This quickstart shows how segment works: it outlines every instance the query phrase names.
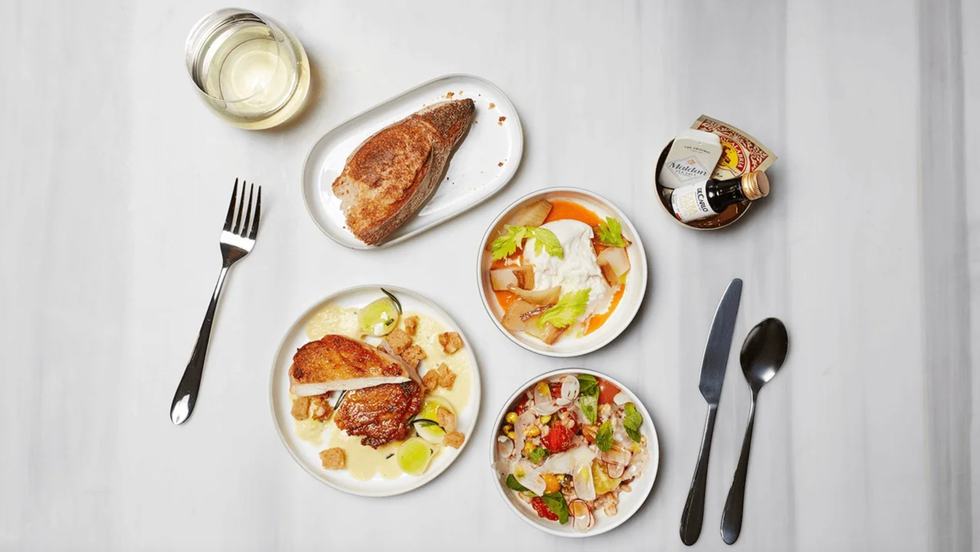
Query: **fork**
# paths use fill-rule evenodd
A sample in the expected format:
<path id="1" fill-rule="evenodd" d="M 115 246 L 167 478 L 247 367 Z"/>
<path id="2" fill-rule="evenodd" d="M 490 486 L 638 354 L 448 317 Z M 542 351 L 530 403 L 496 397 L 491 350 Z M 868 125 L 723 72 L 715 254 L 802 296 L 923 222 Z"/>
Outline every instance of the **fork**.
<path id="1" fill-rule="evenodd" d="M 254 215 L 252 208 L 253 202 L 254 182 L 249 188 L 248 203 L 245 209 L 245 191 L 246 181 L 242 182 L 241 197 L 237 204 L 237 218 L 235 209 L 238 191 L 238 179 L 236 179 L 224 226 L 220 236 L 220 247 L 223 261 L 221 270 L 192 354 L 177 388 L 171 407 L 171 419 L 174 424 L 180 425 L 189 418 L 194 408 L 199 390 L 215 312 L 223 285 L 230 267 L 249 253 L 254 246 L 259 225 L 261 202 L 261 186 L 259 186 L 255 204 Z"/>

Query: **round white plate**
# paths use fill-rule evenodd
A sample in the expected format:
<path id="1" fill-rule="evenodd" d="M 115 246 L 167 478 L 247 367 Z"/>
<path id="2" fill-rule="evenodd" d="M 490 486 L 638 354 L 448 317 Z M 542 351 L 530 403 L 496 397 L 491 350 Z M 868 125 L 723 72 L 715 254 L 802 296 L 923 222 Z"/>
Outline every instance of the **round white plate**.
<path id="1" fill-rule="evenodd" d="M 331 487 L 344 492 L 361 496 L 380 497 L 396 495 L 413 490 L 426 484 L 447 469 L 471 440 L 479 411 L 481 396 L 480 374 L 475 356 L 466 337 L 452 319 L 437 305 L 422 295 L 400 287 L 385 285 L 365 285 L 350 288 L 325 297 L 301 315 L 291 326 L 280 345 L 272 369 L 270 384 L 270 403 L 274 424 L 284 445 L 296 462 L 314 478 Z M 402 304 L 405 311 L 417 311 L 431 317 L 442 324 L 449 331 L 458 332 L 464 341 L 464 348 L 456 353 L 467 355 L 471 371 L 470 399 L 466 407 L 457 413 L 457 429 L 467 437 L 459 451 L 447 446 L 434 457 L 426 472 L 419 476 L 405 474 L 395 479 L 384 479 L 378 476 L 368 481 L 355 480 L 346 470 L 326 470 L 322 468 L 319 453 L 325 446 L 330 434 L 325 433 L 323 447 L 316 447 L 298 438 L 294 432 L 294 420 L 291 415 L 288 372 L 295 351 L 309 341 L 305 332 L 306 323 L 323 308 L 332 305 L 347 307 L 361 307 L 383 296 L 382 287 L 395 295 Z"/>
<path id="2" fill-rule="evenodd" d="M 532 193 L 518 200 L 503 211 L 489 227 L 481 242 L 477 263 L 477 281 L 484 306 L 497 328 L 512 341 L 528 350 L 547 356 L 558 357 L 580 356 L 596 350 L 608 344 L 627 328 L 640 308 L 645 294 L 648 278 L 647 258 L 640 236 L 626 215 L 605 198 L 587 190 L 575 188 L 546 188 Z M 623 235 L 632 243 L 627 249 L 631 265 L 627 278 L 625 292 L 618 306 L 608 320 L 594 332 L 582 337 L 563 336 L 553 345 L 548 345 L 539 339 L 524 333 L 514 333 L 503 327 L 501 323 L 504 312 L 497 301 L 491 286 L 489 271 L 493 261 L 487 246 L 488 241 L 504 226 L 512 221 L 521 209 L 541 199 L 573 201 L 595 212 L 602 219 L 612 216 L 621 222 Z"/>
<path id="3" fill-rule="evenodd" d="M 513 512 L 527 523 L 540 530 L 557 536 L 575 538 L 595 536 L 608 532 L 622 524 L 636 513 L 648 497 L 654 485 L 658 472 L 660 456 L 659 441 L 655 426 L 649 412 L 635 394 L 618 380 L 600 372 L 579 368 L 565 368 L 541 374 L 521 385 L 505 402 L 497 417 L 490 436 L 490 469 L 500 495 Z M 630 484 L 632 491 L 620 493 L 617 515 L 610 517 L 601 512 L 595 512 L 596 523 L 589 531 L 582 533 L 572 528 L 570 521 L 564 525 L 539 517 L 531 507 L 523 502 L 506 486 L 504 477 L 495 469 L 494 464 L 497 460 L 496 443 L 499 428 L 504 424 L 505 415 L 517 401 L 530 387 L 539 381 L 564 374 L 589 374 L 608 381 L 617 386 L 636 406 L 643 418 L 641 433 L 647 437 L 647 449 L 650 455 L 650 459 L 645 471 Z"/>
<path id="4" fill-rule="evenodd" d="M 393 97 L 337 126 L 319 139 L 308 154 L 303 171 L 303 196 L 309 213 L 319 228 L 334 241 L 352 249 L 375 249 L 396 244 L 450 219 L 481 203 L 503 188 L 514 175 L 521 161 L 523 150 L 523 133 L 520 119 L 514 106 L 502 91 L 490 82 L 472 75 L 453 74 L 434 79 Z M 475 121 L 451 158 L 445 177 L 430 200 L 412 217 L 377 246 L 365 245 L 349 230 L 338 198 L 333 194 L 332 184 L 342 171 L 351 153 L 365 140 L 383 128 L 410 115 L 428 105 L 447 100 L 450 92 L 454 100 L 468 98 L 474 100 L 476 109 Z"/>

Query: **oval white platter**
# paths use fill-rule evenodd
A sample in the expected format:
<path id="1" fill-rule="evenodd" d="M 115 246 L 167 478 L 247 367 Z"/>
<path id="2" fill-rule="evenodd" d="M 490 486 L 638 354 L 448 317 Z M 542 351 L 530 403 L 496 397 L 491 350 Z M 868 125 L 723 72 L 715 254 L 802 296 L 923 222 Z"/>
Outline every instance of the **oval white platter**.
<path id="1" fill-rule="evenodd" d="M 350 494 L 374 497 L 392 496 L 413 490 L 426 484 L 447 469 L 472 439 L 481 402 L 481 389 L 479 368 L 469 341 L 452 319 L 437 305 L 422 295 L 400 287 L 385 285 L 364 285 L 346 289 L 323 298 L 300 316 L 291 326 L 280 345 L 272 369 L 270 384 L 270 405 L 274 424 L 285 447 L 297 463 L 314 478 L 331 487 Z M 395 295 L 403 305 L 404 310 L 420 312 L 436 320 L 448 331 L 458 332 L 464 341 L 464 348 L 454 354 L 466 354 L 470 367 L 470 397 L 466 407 L 457 412 L 457 429 L 467 437 L 459 451 L 446 446 L 435 456 L 425 472 L 419 476 L 404 474 L 394 479 L 385 479 L 379 476 L 367 481 L 354 479 L 346 470 L 326 470 L 322 468 L 318 452 L 328 446 L 329 430 L 324 435 L 324 445 L 317 447 L 297 437 L 294 432 L 294 421 L 291 415 L 288 372 L 297 349 L 310 341 L 305 332 L 306 325 L 321 309 L 333 305 L 345 307 L 362 307 L 374 300 L 383 297 L 382 287 Z"/>
<path id="2" fill-rule="evenodd" d="M 400 94 L 344 122 L 320 138 L 307 156 L 303 173 L 303 196 L 308 211 L 319 228 L 337 243 L 355 249 L 372 249 L 396 244 L 450 219 L 483 202 L 505 186 L 517 170 L 523 154 L 523 134 L 520 120 L 514 106 L 498 87 L 479 77 L 462 74 L 453 74 L 434 79 Z M 469 98 L 475 101 L 476 116 L 468 134 L 452 157 L 445 177 L 428 203 L 416 214 L 378 246 L 369 246 L 357 239 L 347 227 L 339 199 L 332 193 L 332 184 L 342 171 L 350 154 L 366 139 L 383 128 L 429 105 L 446 100 L 450 92 L 453 99 Z"/>

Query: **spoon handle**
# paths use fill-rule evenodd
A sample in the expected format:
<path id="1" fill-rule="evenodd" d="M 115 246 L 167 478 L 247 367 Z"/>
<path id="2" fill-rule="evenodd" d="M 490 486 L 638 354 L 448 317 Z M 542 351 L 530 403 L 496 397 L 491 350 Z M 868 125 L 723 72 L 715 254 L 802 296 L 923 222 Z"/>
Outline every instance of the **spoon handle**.
<path id="1" fill-rule="evenodd" d="M 754 422 L 756 399 L 756 393 L 753 392 L 749 410 L 748 421 L 739 459 L 731 488 L 726 501 L 722 516 L 721 531 L 723 541 L 730 545 L 736 542 L 739 536 L 742 524 L 745 486 L 746 485 L 747 465 L 750 453 Z"/>
<path id="2" fill-rule="evenodd" d="M 680 526 L 680 536 L 683 543 L 688 546 L 692 545 L 698 540 L 702 526 L 708 463 L 715 420 L 718 405 L 709 404 L 701 446 L 696 467 L 682 515 Z"/>

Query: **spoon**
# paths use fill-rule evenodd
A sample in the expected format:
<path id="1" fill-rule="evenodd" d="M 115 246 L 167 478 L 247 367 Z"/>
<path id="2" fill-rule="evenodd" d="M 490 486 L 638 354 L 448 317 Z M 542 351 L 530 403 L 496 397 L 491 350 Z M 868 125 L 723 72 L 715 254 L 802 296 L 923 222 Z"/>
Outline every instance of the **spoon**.
<path id="1" fill-rule="evenodd" d="M 788 345 L 788 336 L 784 324 L 778 319 L 768 318 L 756 325 L 747 336 L 740 351 L 740 362 L 746 380 L 751 390 L 751 400 L 746 430 L 734 479 L 723 510 L 721 532 L 724 542 L 730 545 L 736 542 L 741 530 L 747 469 L 753 430 L 756 400 L 762 387 L 773 378 L 783 363 L 786 356 Z"/>

